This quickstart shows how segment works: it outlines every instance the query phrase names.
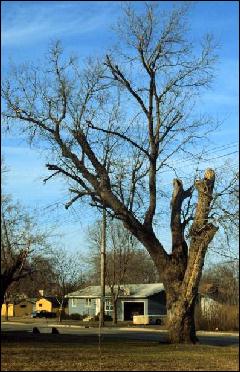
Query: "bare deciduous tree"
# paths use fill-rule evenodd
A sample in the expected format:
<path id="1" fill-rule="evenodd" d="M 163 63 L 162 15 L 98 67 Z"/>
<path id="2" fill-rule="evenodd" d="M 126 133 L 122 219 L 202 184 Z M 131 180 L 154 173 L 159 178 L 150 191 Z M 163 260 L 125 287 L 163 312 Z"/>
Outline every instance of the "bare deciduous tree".
<path id="1" fill-rule="evenodd" d="M 78 289 L 83 285 L 83 279 L 81 276 L 80 263 L 79 258 L 77 254 L 72 254 L 61 247 L 52 252 L 52 263 L 54 275 L 53 274 L 55 290 L 53 292 L 59 305 L 59 314 L 58 318 L 61 323 L 64 310 L 66 303 L 65 295 Z"/>
<path id="2" fill-rule="evenodd" d="M 239 261 L 229 261 L 216 264 L 212 267 L 205 271 L 202 278 L 200 283 L 200 287 L 201 293 L 206 294 L 217 301 L 223 304 L 239 306 Z"/>
<path id="3" fill-rule="evenodd" d="M 44 246 L 46 242 L 44 234 L 39 232 L 34 226 L 34 219 L 27 213 L 23 209 L 20 205 L 13 204 L 9 197 L 2 195 L 1 229 L 1 306 L 2 306 L 6 292 L 10 292 L 11 286 L 15 283 L 31 274 L 34 270 L 34 266 L 31 265 L 30 258 L 34 251 L 36 252 L 37 249 Z"/>
<path id="4" fill-rule="evenodd" d="M 145 246 L 154 262 L 167 293 L 167 301 L 169 338 L 171 342 L 196 342 L 194 311 L 197 293 L 206 251 L 218 228 L 209 217 L 216 173 L 211 169 L 207 169 L 202 177 L 186 188 L 178 177 L 173 180 L 173 192 L 171 202 L 171 218 L 172 250 L 169 254 L 154 231 L 156 217 L 160 216 L 164 206 L 162 197 L 164 178 L 161 173 L 168 165 L 168 160 L 176 155 L 183 157 L 187 154 L 196 155 L 196 146 L 209 132 L 212 123 L 203 115 L 199 120 L 192 116 L 194 102 L 201 90 L 211 83 L 215 59 L 213 39 L 208 35 L 196 52 L 189 40 L 185 24 L 187 7 L 175 9 L 168 15 L 159 17 L 151 5 L 146 5 L 146 12 L 139 16 L 128 5 L 124 11 L 124 20 L 120 23 L 121 39 L 125 44 L 123 51 L 109 52 L 106 56 L 104 63 L 90 60 L 85 68 L 80 70 L 73 58 L 65 60 L 59 43 L 52 47 L 47 65 L 43 67 L 15 69 L 13 77 L 3 82 L 4 118 L 8 125 L 17 124 L 28 133 L 30 139 L 46 146 L 50 143 L 51 159 L 46 166 L 52 174 L 45 180 L 58 176 L 64 176 L 70 184 L 71 200 L 66 204 L 67 208 L 78 199 L 87 197 L 91 205 L 107 209 L 108 213 L 121 220 L 126 228 Z M 188 231 L 188 240 L 185 234 L 188 218 L 182 219 L 182 212 L 194 192 L 197 196 L 192 223 Z"/>

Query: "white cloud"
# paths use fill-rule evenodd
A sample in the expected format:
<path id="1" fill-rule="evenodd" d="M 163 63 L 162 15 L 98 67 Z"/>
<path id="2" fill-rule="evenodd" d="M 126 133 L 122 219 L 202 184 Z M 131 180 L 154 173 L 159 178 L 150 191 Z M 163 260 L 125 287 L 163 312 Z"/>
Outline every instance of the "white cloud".
<path id="1" fill-rule="evenodd" d="M 61 6 L 57 3 L 43 6 L 40 1 L 37 7 L 35 3 L 32 7 L 27 5 L 19 7 L 15 11 L 13 20 L 9 15 L 10 9 L 6 9 L 2 12 L 5 17 L 3 17 L 2 42 L 2 46 L 15 46 L 23 44 L 36 42 L 42 39 L 59 37 L 89 33 L 98 29 L 99 31 L 105 26 L 110 14 L 112 13 L 112 9 L 106 6 L 101 8 L 101 12 L 98 12 L 96 6 L 92 5 L 92 10 L 85 7 L 81 7 L 79 3 Z"/>

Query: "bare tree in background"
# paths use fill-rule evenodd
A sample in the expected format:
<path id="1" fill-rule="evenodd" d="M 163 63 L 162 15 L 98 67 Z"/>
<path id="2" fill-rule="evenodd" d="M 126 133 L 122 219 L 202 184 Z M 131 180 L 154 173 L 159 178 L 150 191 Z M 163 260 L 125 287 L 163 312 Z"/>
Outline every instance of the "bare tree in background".
<path id="1" fill-rule="evenodd" d="M 22 206 L 13 203 L 10 198 L 3 194 L 2 197 L 1 225 L 1 307 L 7 294 L 11 293 L 11 285 L 32 274 L 34 270 L 34 265 L 31 265 L 31 257 L 34 251 L 36 252 L 44 247 L 46 243 L 46 238 L 45 234 L 39 232 L 36 228 L 34 219 L 27 213 L 23 210 Z"/>
<path id="2" fill-rule="evenodd" d="M 206 252 L 218 228 L 209 217 L 213 198 L 215 172 L 209 167 L 202 177 L 186 187 L 178 176 L 173 181 L 173 190 L 170 208 L 172 244 L 171 254 L 166 250 L 155 232 L 155 225 L 167 204 L 163 200 L 165 179 L 163 169 L 167 169 L 169 158 L 191 156 L 197 158 L 197 143 L 207 146 L 206 139 L 212 124 L 206 116 L 197 117 L 192 115 L 194 102 L 202 89 L 208 87 L 212 79 L 215 60 L 215 47 L 212 39 L 208 34 L 197 49 L 189 41 L 186 26 L 187 6 L 174 9 L 167 15 L 160 15 L 147 3 L 144 14 L 139 15 L 128 6 L 124 9 L 124 18 L 120 24 L 121 37 L 119 43 L 125 43 L 121 49 L 107 53 L 104 63 L 93 60 L 88 61 L 86 67 L 80 70 L 74 58 L 64 59 L 59 42 L 51 48 L 48 61 L 43 68 L 23 66 L 13 71 L 13 76 L 3 82 L 2 94 L 4 101 L 3 118 L 9 127 L 17 126 L 28 134 L 30 140 L 50 149 L 47 167 L 51 174 L 46 180 L 63 175 L 68 182 L 72 198 L 66 205 L 66 209 L 78 199 L 87 198 L 92 206 L 107 209 L 108 214 L 122 221 L 124 225 L 146 248 L 155 264 L 161 280 L 164 284 L 167 296 L 168 326 L 170 343 L 197 342 L 194 319 L 194 308 Z M 196 196 L 197 202 L 193 205 L 188 202 Z M 192 221 L 186 238 L 185 228 Z"/>
<path id="3" fill-rule="evenodd" d="M 46 293 L 50 294 L 54 288 L 54 278 L 53 265 L 50 255 L 37 254 L 36 251 L 34 255 L 27 260 L 28 264 L 31 269 L 29 275 L 22 278 L 18 281 L 11 285 L 10 295 L 17 299 L 20 296 L 24 296 L 29 298 L 33 298 L 39 296 L 39 290 L 42 289 Z"/>
<path id="4" fill-rule="evenodd" d="M 66 302 L 65 295 L 74 291 L 82 287 L 83 283 L 83 279 L 81 273 L 81 263 L 79 259 L 78 254 L 71 253 L 62 248 L 59 248 L 52 252 L 53 256 L 53 263 L 54 279 L 55 289 L 54 294 L 59 305 L 59 311 L 58 318 L 61 323 L 63 315 L 65 310 Z"/>
<path id="5" fill-rule="evenodd" d="M 217 264 L 205 271 L 203 275 L 200 283 L 200 287 L 201 293 L 205 294 L 217 301 L 223 304 L 239 306 L 239 261 L 228 261 L 226 262 L 221 262 Z"/>
<path id="6" fill-rule="evenodd" d="M 211 210 L 211 217 L 216 220 L 220 228 L 215 240 L 215 244 L 211 244 L 210 248 L 210 252 L 212 251 L 218 255 L 222 260 L 229 261 L 235 261 L 239 260 L 239 183 L 239 171 L 233 168 L 231 162 L 229 160 L 219 168 L 216 180 L 215 192 L 213 198 Z"/>

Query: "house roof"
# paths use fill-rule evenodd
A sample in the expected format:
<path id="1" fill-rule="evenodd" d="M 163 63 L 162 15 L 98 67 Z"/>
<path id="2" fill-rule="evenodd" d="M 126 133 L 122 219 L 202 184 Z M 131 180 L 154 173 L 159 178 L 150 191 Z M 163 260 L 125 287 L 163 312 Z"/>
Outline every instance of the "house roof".
<path id="1" fill-rule="evenodd" d="M 151 284 L 128 284 L 122 285 L 120 286 L 121 290 L 119 297 L 125 297 L 146 298 L 160 292 L 164 290 L 164 287 L 162 283 L 155 283 Z M 71 298 L 99 298 L 101 295 L 101 287 L 99 286 L 90 286 L 83 289 L 68 294 L 64 297 Z M 110 296 L 111 295 L 109 286 L 106 286 L 105 290 L 105 294 L 106 296 Z"/>

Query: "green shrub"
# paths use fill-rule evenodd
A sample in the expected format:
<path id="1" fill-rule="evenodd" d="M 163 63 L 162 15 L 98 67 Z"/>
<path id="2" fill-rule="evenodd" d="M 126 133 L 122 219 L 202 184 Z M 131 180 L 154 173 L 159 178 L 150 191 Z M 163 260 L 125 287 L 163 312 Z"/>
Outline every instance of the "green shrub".
<path id="1" fill-rule="evenodd" d="M 83 315 L 76 313 L 72 313 L 74 314 L 70 314 L 68 319 L 75 320 L 82 320 L 83 319 Z"/>

